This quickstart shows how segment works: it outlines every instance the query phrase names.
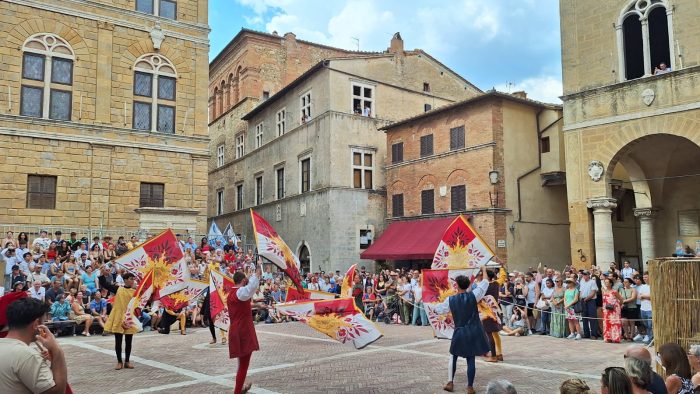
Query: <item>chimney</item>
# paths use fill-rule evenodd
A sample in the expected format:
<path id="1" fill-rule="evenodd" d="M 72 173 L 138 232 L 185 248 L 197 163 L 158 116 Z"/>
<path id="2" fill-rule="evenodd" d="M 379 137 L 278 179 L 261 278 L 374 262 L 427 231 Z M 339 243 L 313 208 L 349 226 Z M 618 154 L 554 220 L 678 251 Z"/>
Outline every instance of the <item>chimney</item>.
<path id="1" fill-rule="evenodd" d="M 527 93 L 524 91 L 518 91 L 511 93 L 514 96 L 518 98 L 525 99 L 527 99 Z"/>
<path id="2" fill-rule="evenodd" d="M 391 53 L 403 53 L 404 51 L 404 43 L 399 32 L 398 32 L 393 35 L 393 36 L 390 43 L 390 47 L 388 48 L 388 52 Z"/>
<path id="3" fill-rule="evenodd" d="M 284 37 L 285 41 L 294 42 L 296 41 L 296 35 L 292 32 L 288 32 L 286 33 L 285 33 L 283 37 Z"/>

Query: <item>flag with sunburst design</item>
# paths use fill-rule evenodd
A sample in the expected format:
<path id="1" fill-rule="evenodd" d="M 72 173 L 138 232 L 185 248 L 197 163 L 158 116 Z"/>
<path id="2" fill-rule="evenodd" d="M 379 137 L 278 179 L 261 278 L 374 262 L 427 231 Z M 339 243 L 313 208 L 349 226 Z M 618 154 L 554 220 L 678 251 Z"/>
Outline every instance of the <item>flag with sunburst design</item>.
<path id="1" fill-rule="evenodd" d="M 426 314 L 434 332 L 434 337 L 442 339 L 451 339 L 454 329 L 454 322 L 450 313 L 446 314 L 440 314 L 435 310 L 435 306 L 445 301 L 448 297 L 457 293 L 457 285 L 454 279 L 461 275 L 469 277 L 471 281 L 481 269 L 464 269 L 460 270 L 452 269 L 424 269 L 421 274 L 422 276 L 422 290 L 423 306 L 426 310 Z"/>
<path id="2" fill-rule="evenodd" d="M 210 318 L 214 320 L 214 325 L 218 328 L 227 331 L 229 330 L 230 320 L 227 305 L 227 298 L 229 293 L 234 286 L 234 281 L 210 264 L 208 269 L 209 273 L 210 310 Z"/>
<path id="3" fill-rule="evenodd" d="M 339 299 L 282 304 L 276 305 L 277 311 L 306 324 L 317 331 L 341 343 L 352 343 L 356 349 L 360 349 L 379 339 L 382 335 L 376 325 L 364 316 L 362 312 L 356 306 L 352 298 L 343 298 Z"/>
<path id="4" fill-rule="evenodd" d="M 294 287 L 288 287 L 286 291 L 286 295 L 285 302 L 299 301 L 320 300 L 327 300 L 336 298 L 336 294 L 322 291 L 310 290 L 305 289 L 302 293 Z"/>
<path id="5" fill-rule="evenodd" d="M 148 273 L 152 273 L 151 281 L 153 288 L 152 293 L 154 299 L 159 299 L 164 296 L 183 290 L 187 287 L 188 272 L 187 265 L 175 234 L 170 228 L 119 257 L 115 262 L 117 264 L 136 276 L 137 282 L 141 283 Z"/>
<path id="6" fill-rule="evenodd" d="M 299 269 L 300 265 L 299 259 L 277 233 L 271 225 L 261 216 L 251 209 L 250 211 L 253 225 L 258 253 L 261 256 L 266 258 L 285 272 L 285 273 L 297 287 L 299 291 L 303 291 Z"/>
<path id="7" fill-rule="evenodd" d="M 495 254 L 461 214 L 450 225 L 444 233 L 439 244 L 434 257 L 431 268 L 436 269 L 457 269 L 478 268 L 486 264 L 494 258 Z"/>
<path id="8" fill-rule="evenodd" d="M 188 306 L 192 300 L 200 296 L 209 285 L 207 281 L 202 281 L 189 278 L 187 282 L 187 288 L 160 298 L 160 303 L 166 308 L 172 311 L 179 311 Z"/>
<path id="9" fill-rule="evenodd" d="M 354 279 L 356 274 L 356 270 L 357 264 L 353 264 L 348 270 L 343 279 L 341 289 L 341 297 L 352 297 L 352 289 L 354 285 Z"/>

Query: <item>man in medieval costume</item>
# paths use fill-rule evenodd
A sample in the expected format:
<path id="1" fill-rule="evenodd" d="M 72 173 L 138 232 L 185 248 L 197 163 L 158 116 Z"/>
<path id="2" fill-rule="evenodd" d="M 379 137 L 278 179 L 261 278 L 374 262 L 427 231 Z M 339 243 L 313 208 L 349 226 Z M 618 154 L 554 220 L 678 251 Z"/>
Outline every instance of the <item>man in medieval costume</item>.
<path id="1" fill-rule="evenodd" d="M 255 273 L 248 278 L 240 271 L 236 272 L 233 277 L 234 286 L 226 297 L 230 323 L 228 334 L 229 338 L 229 358 L 238 358 L 239 362 L 238 369 L 236 376 L 234 394 L 240 394 L 248 392 L 251 387 L 251 383 L 244 383 L 253 351 L 260 350 L 255 330 L 252 316 L 251 299 L 258 288 L 262 274 L 261 265 L 258 265 Z"/>

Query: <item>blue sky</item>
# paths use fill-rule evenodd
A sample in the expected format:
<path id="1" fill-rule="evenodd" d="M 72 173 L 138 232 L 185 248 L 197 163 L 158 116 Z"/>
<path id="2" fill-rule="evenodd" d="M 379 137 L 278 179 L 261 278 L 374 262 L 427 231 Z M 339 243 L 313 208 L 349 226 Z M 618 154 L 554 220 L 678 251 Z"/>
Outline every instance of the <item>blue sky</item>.
<path id="1" fill-rule="evenodd" d="M 487 90 L 493 87 L 503 91 L 526 90 L 531 98 L 551 102 L 560 102 L 558 98 L 562 91 L 558 0 L 451 0 L 447 1 L 383 0 L 210 0 L 210 60 L 216 56 L 242 27 L 268 32 L 277 31 L 280 35 L 292 31 L 301 39 L 349 49 L 357 49 L 358 39 L 360 50 L 381 51 L 388 47 L 391 36 L 397 31 L 401 33 L 407 49 L 421 48 L 482 89 Z"/>

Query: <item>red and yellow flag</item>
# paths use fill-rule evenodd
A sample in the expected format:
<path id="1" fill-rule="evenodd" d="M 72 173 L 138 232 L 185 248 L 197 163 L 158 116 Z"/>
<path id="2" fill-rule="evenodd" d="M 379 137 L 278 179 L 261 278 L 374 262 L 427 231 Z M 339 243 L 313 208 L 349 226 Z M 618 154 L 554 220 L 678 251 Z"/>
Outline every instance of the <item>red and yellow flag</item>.
<path id="1" fill-rule="evenodd" d="M 234 286 L 233 280 L 219 271 L 214 266 L 210 265 L 209 270 L 210 313 L 211 314 L 210 318 L 214 320 L 214 325 L 220 329 L 228 331 L 230 323 L 230 320 L 227 307 L 227 298 L 229 293 Z"/>
<path id="2" fill-rule="evenodd" d="M 342 343 L 352 342 L 356 349 L 360 349 L 379 339 L 382 335 L 376 325 L 366 318 L 362 312 L 357 308 L 352 298 L 341 298 L 341 299 L 282 304 L 275 306 L 278 311 L 308 325 L 317 331 L 329 337 Z"/>
<path id="3" fill-rule="evenodd" d="M 436 269 L 459 269 L 478 268 L 487 263 L 494 258 L 495 254 L 461 214 L 450 225 L 445 231 L 436 251 L 431 268 Z"/>
<path id="4" fill-rule="evenodd" d="M 154 277 L 154 273 L 152 270 L 146 272 L 142 279 L 139 283 L 128 305 L 127 306 L 124 318 L 124 323 L 127 325 L 135 325 L 140 326 L 140 322 L 136 319 L 134 313 L 137 308 L 142 308 L 147 304 L 154 292 L 154 285 L 153 281 Z"/>
<path id="5" fill-rule="evenodd" d="M 301 301 L 318 300 L 324 300 L 335 299 L 335 294 L 322 291 L 310 290 L 304 289 L 303 293 L 297 289 L 293 287 L 288 287 L 286 294 L 285 302 Z"/>
<path id="6" fill-rule="evenodd" d="M 187 282 L 187 288 L 160 298 L 160 302 L 163 307 L 172 311 L 179 311 L 188 306 L 191 301 L 201 295 L 205 289 L 209 286 L 209 282 L 192 279 L 190 278 Z"/>
<path id="7" fill-rule="evenodd" d="M 285 273 L 297 287 L 299 291 L 303 291 L 299 269 L 300 263 L 298 258 L 267 221 L 251 209 L 250 211 L 255 235 L 256 243 L 259 255 L 266 258 L 285 272 Z"/>
<path id="8" fill-rule="evenodd" d="M 356 273 L 357 264 L 353 264 L 348 270 L 344 277 L 343 276 L 343 281 L 341 287 L 341 297 L 352 297 L 352 289 L 354 285 L 354 281 Z"/>

